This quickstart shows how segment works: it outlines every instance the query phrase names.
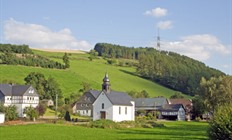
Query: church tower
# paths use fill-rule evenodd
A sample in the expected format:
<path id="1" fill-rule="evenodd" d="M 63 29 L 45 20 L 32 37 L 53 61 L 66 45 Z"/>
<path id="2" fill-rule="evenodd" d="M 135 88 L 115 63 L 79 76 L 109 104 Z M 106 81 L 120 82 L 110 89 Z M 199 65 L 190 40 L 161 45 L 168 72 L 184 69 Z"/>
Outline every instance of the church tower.
<path id="1" fill-rule="evenodd" d="M 110 93 L 110 81 L 108 77 L 108 73 L 105 73 L 105 77 L 103 79 L 102 90 L 105 90 L 107 92 L 105 93 Z"/>

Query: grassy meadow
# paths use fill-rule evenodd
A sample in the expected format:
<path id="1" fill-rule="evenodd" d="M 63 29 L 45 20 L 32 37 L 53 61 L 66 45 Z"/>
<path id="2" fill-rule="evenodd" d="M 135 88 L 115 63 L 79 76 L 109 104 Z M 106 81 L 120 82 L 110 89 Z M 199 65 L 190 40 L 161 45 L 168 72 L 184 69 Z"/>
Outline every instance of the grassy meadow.
<path id="1" fill-rule="evenodd" d="M 207 130 L 208 124 L 205 122 L 180 122 L 161 122 L 165 124 L 165 127 L 157 128 L 138 128 L 116 129 L 109 129 L 93 128 L 89 128 L 81 126 L 72 125 L 56 124 L 34 124 L 26 125 L 4 126 L 0 126 L 0 138 L 4 138 L 4 140 L 15 140 L 13 139 L 22 140 L 63 140 L 75 140 L 79 139 L 84 140 L 84 139 L 89 140 L 117 140 L 159 140 L 200 140 L 207 140 Z"/>
<path id="2" fill-rule="evenodd" d="M 92 89 L 100 90 L 101 88 L 102 80 L 106 71 L 108 71 L 109 77 L 111 81 L 111 90 L 122 91 L 126 92 L 133 90 L 138 91 L 145 90 L 149 93 L 151 97 L 160 96 L 169 97 L 175 93 L 175 91 L 171 90 L 160 85 L 140 77 L 136 76 L 135 71 L 136 73 L 136 68 L 130 67 L 122 67 L 106 64 L 106 60 L 102 59 L 102 58 L 91 61 L 88 58 L 89 54 L 74 54 L 74 53 L 70 55 L 70 61 L 71 67 L 65 70 L 53 69 L 49 69 L 37 67 L 16 66 L 12 65 L 0 65 L 0 82 L 6 79 L 15 81 L 20 84 L 24 84 L 24 78 L 31 72 L 39 72 L 43 73 L 46 77 L 50 76 L 54 77 L 59 84 L 64 95 L 67 96 L 73 92 L 78 92 L 82 87 L 82 82 L 90 83 Z M 42 51 L 34 50 L 34 53 L 37 54 L 48 57 L 53 60 L 57 61 L 62 62 L 62 58 L 65 53 L 53 52 L 46 52 Z"/>

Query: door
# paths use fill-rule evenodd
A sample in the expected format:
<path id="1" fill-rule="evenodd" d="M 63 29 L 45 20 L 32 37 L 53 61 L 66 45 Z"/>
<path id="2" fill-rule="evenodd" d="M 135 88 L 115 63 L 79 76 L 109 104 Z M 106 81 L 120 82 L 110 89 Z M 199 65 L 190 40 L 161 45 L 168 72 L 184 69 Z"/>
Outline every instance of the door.
<path id="1" fill-rule="evenodd" d="M 101 119 L 106 119 L 106 112 L 104 111 L 100 111 L 101 117 L 100 115 Z"/>

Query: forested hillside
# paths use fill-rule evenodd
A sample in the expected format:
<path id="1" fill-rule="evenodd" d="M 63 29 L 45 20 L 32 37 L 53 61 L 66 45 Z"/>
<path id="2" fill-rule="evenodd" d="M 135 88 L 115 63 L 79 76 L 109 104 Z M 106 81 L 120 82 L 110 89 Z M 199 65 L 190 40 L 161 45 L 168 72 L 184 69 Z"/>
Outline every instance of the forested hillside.
<path id="1" fill-rule="evenodd" d="M 68 55 L 70 63 L 70 67 L 65 69 L 49 68 L 45 68 L 38 66 L 28 66 L 17 64 L 6 64 L 0 63 L 0 83 L 6 83 L 25 84 L 24 80 L 26 76 L 33 72 L 38 72 L 44 75 L 47 80 L 50 77 L 54 78 L 60 86 L 60 88 L 65 98 L 73 94 L 79 93 L 82 94 L 80 91 L 83 89 L 83 83 L 89 84 L 91 89 L 101 90 L 102 80 L 106 71 L 108 71 L 109 76 L 111 84 L 111 89 L 117 91 L 127 92 L 131 92 L 138 93 L 136 92 L 146 91 L 150 97 L 163 96 L 168 98 L 176 93 L 177 91 L 172 90 L 149 80 L 136 76 L 136 68 L 128 66 L 117 66 L 108 64 L 108 59 L 102 59 L 102 57 L 98 57 L 91 60 L 90 57 L 91 55 L 87 53 L 73 53 L 70 51 Z M 29 55 L 40 56 L 49 60 L 56 62 L 63 63 L 64 59 L 64 52 L 50 52 L 36 50 L 32 50 L 32 54 Z M 26 55 L 22 53 L 24 52 L 19 53 L 12 52 L 13 55 Z M 0 54 L 1 55 L 6 54 L 1 49 Z M 17 56 L 17 60 L 22 58 Z"/>
<path id="2" fill-rule="evenodd" d="M 193 95 L 197 93 L 200 85 L 200 81 L 203 76 L 207 79 L 213 76 L 217 77 L 225 74 L 218 70 L 211 68 L 207 66 L 203 63 L 185 56 L 183 56 L 173 52 L 162 51 L 158 51 L 153 48 L 131 48 L 123 46 L 104 43 L 97 43 L 93 49 L 98 52 L 98 55 L 108 58 L 118 58 L 133 59 L 138 60 L 137 69 L 137 73 L 142 77 L 152 80 L 172 89 L 177 90 L 189 95 Z"/>
<path id="3" fill-rule="evenodd" d="M 0 44 L 0 64 L 4 64 L 17 65 L 31 66 L 47 68 L 65 69 L 66 67 L 66 66 L 58 62 L 54 61 L 42 56 L 34 54 L 28 45 L 20 45 L 4 44 Z"/>

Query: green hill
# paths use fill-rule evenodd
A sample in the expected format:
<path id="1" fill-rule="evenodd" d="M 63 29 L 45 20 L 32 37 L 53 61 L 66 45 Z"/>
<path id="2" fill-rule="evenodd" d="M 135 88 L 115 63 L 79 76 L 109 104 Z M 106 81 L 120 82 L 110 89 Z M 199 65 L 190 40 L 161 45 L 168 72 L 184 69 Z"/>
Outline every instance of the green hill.
<path id="1" fill-rule="evenodd" d="M 102 82 L 103 77 L 106 71 L 108 71 L 109 77 L 111 81 L 111 90 L 122 91 L 126 92 L 133 90 L 137 91 L 146 90 L 151 97 L 158 96 L 162 96 L 169 97 L 176 92 L 167 88 L 148 80 L 142 78 L 135 75 L 136 69 L 132 67 L 121 67 L 107 64 L 107 61 L 101 58 L 99 59 L 95 59 L 92 61 L 88 60 L 89 54 L 77 54 L 73 53 L 70 57 L 70 61 L 71 67 L 65 70 L 61 69 L 53 69 L 37 67 L 32 67 L 16 65 L 0 65 L 0 81 L 7 80 L 11 80 L 16 82 L 20 84 L 24 84 L 24 78 L 31 72 L 39 72 L 43 74 L 47 77 L 50 76 L 54 77 L 57 82 L 59 83 L 64 96 L 67 96 L 73 92 L 78 92 L 82 87 L 82 82 L 90 83 L 92 89 L 100 90 Z M 33 50 L 34 54 L 36 54 L 47 57 L 52 60 L 59 61 L 57 62 L 62 62 L 62 58 L 65 53 L 55 52 L 46 52 L 37 50 Z"/>

